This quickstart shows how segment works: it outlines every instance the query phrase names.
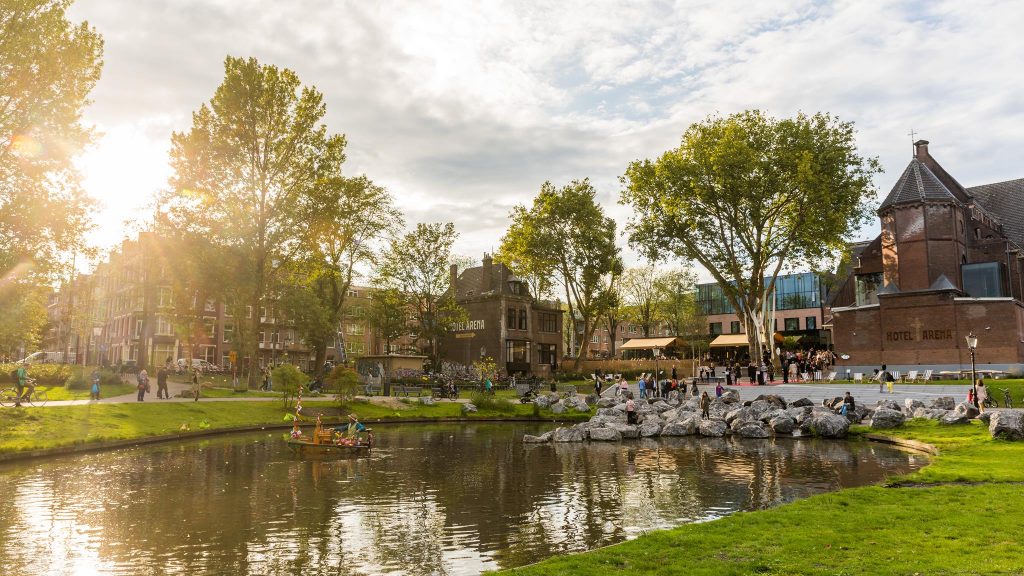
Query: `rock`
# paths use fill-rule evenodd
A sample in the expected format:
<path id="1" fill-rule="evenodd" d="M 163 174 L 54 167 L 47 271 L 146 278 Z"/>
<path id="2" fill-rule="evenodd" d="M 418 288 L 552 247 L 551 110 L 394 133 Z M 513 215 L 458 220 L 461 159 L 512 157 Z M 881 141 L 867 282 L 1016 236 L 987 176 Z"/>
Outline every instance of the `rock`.
<path id="1" fill-rule="evenodd" d="M 1012 410 L 1001 410 L 994 413 L 991 418 L 989 424 L 989 429 L 990 433 L 993 438 L 1000 438 L 1008 440 L 1020 440 L 1024 439 L 1024 410 L 1014 409 Z"/>
<path id="2" fill-rule="evenodd" d="M 699 398 L 692 398 L 683 402 L 679 410 L 694 412 L 699 411 Z"/>
<path id="3" fill-rule="evenodd" d="M 874 411 L 871 421 L 871 429 L 889 429 L 899 427 L 904 423 L 905 417 L 901 411 L 884 408 L 879 408 Z"/>
<path id="4" fill-rule="evenodd" d="M 592 428 L 589 433 L 589 437 L 591 441 L 620 441 L 622 438 L 622 434 L 617 430 L 613 428 Z"/>
<path id="5" fill-rule="evenodd" d="M 614 408 L 598 408 L 596 415 L 603 416 L 612 416 L 625 415 L 625 412 L 618 410 Z"/>
<path id="6" fill-rule="evenodd" d="M 618 400 L 614 398 L 601 398 L 597 403 L 597 408 L 609 408 L 615 406 Z"/>
<path id="7" fill-rule="evenodd" d="M 925 406 L 923 402 L 917 399 L 907 398 L 904 402 L 905 409 L 909 414 L 913 414 L 918 408 L 922 408 Z"/>
<path id="8" fill-rule="evenodd" d="M 420 397 L 418 402 L 422 405 L 431 406 L 436 404 L 435 400 L 433 398 L 427 397 Z"/>
<path id="9" fill-rule="evenodd" d="M 776 395 L 760 395 L 755 398 L 755 402 L 760 400 L 774 404 L 776 408 L 783 409 L 787 408 L 787 404 L 784 398 L 780 396 Z"/>
<path id="10" fill-rule="evenodd" d="M 585 399 L 585 403 L 589 405 L 596 405 L 598 402 L 600 398 L 595 394 L 588 394 Z"/>
<path id="11" fill-rule="evenodd" d="M 913 415 L 914 418 L 928 419 L 937 420 L 949 412 L 948 410 L 926 408 L 922 407 L 915 409 Z"/>
<path id="12" fill-rule="evenodd" d="M 607 426 L 608 427 L 616 430 L 621 433 L 622 438 L 632 438 L 634 439 L 639 437 L 639 431 L 637 425 L 621 424 L 612 424 Z"/>
<path id="13" fill-rule="evenodd" d="M 550 409 L 552 413 L 557 414 L 564 414 L 567 410 L 566 406 L 560 401 L 551 405 L 549 409 Z"/>
<path id="14" fill-rule="evenodd" d="M 959 413 L 953 410 L 945 412 L 942 416 L 938 418 L 938 422 L 943 425 L 957 425 L 966 424 L 969 422 L 969 418 L 963 413 Z"/>
<path id="15" fill-rule="evenodd" d="M 747 422 L 743 422 L 739 427 L 734 429 L 734 432 L 740 436 L 746 438 L 768 438 L 770 435 L 766 426 L 759 421 L 749 421 Z"/>
<path id="16" fill-rule="evenodd" d="M 775 410 L 779 409 L 779 406 L 773 402 L 764 400 L 754 400 L 749 407 L 754 420 L 759 420 L 766 414 Z"/>
<path id="17" fill-rule="evenodd" d="M 552 398 L 547 395 L 538 395 L 533 401 L 534 405 L 540 409 L 547 409 L 551 406 L 552 402 Z"/>
<path id="18" fill-rule="evenodd" d="M 936 398 L 930 403 L 929 407 L 934 409 L 953 410 L 955 407 L 955 398 L 947 396 L 943 397 Z"/>
<path id="19" fill-rule="evenodd" d="M 643 422 L 639 427 L 639 433 L 641 437 L 654 437 L 660 434 L 662 427 L 659 421 L 654 419 Z"/>
<path id="20" fill-rule="evenodd" d="M 989 425 L 994 412 L 983 412 L 985 413 L 980 413 L 977 419 L 987 425 Z"/>
<path id="21" fill-rule="evenodd" d="M 465 403 L 467 404 L 462 404 L 461 409 L 462 413 L 466 414 L 469 413 L 473 413 L 477 412 L 477 408 L 474 404 L 470 403 Z"/>
<path id="22" fill-rule="evenodd" d="M 825 438 L 844 438 L 849 430 L 850 423 L 845 417 L 832 413 L 814 414 L 809 421 L 809 431 L 817 436 Z"/>
<path id="23" fill-rule="evenodd" d="M 727 426 L 724 420 L 719 420 L 702 420 L 699 425 L 698 429 L 701 436 L 716 437 L 720 437 L 724 436 L 727 430 Z"/>
<path id="24" fill-rule="evenodd" d="M 660 414 L 672 410 L 672 406 L 664 401 L 660 400 L 655 402 L 651 405 L 654 410 Z"/>
<path id="25" fill-rule="evenodd" d="M 977 417 L 981 412 L 972 404 L 963 402 L 955 406 L 954 411 L 965 416 L 969 419 Z"/>
<path id="26" fill-rule="evenodd" d="M 724 419 L 725 415 L 736 405 L 733 403 L 728 403 L 719 398 L 715 398 L 711 403 L 709 407 L 709 415 L 711 419 Z"/>
<path id="27" fill-rule="evenodd" d="M 617 413 L 619 415 L 596 415 L 591 418 L 589 422 L 592 428 L 595 427 L 607 426 L 611 424 L 625 424 L 627 420 L 625 414 Z"/>
<path id="28" fill-rule="evenodd" d="M 740 396 L 739 392 L 735 390 L 730 389 L 726 390 L 720 398 L 723 402 L 731 404 L 740 402 Z"/>
<path id="29" fill-rule="evenodd" d="M 761 415 L 760 420 L 761 422 L 766 423 L 775 417 L 784 416 L 788 417 L 788 415 L 784 409 L 775 409 L 765 413 Z"/>
<path id="30" fill-rule="evenodd" d="M 583 431 L 575 427 L 565 428 L 567 427 L 560 427 L 555 430 L 552 438 L 554 442 L 581 442 L 585 439 Z"/>
<path id="31" fill-rule="evenodd" d="M 636 409 L 638 414 L 644 414 L 648 413 L 655 412 L 654 408 L 647 402 L 640 401 L 636 403 Z"/>
<path id="32" fill-rule="evenodd" d="M 877 404 L 876 403 L 876 408 L 883 408 L 896 411 L 901 411 L 901 406 L 897 402 L 893 400 L 886 399 L 884 400 L 879 400 Z"/>
<path id="33" fill-rule="evenodd" d="M 784 412 L 783 414 L 772 418 L 768 423 L 768 426 L 777 434 L 788 434 L 792 433 L 796 426 L 795 420 Z"/>
<path id="34" fill-rule="evenodd" d="M 792 407 L 808 407 L 813 406 L 813 402 L 805 397 L 792 402 L 789 406 Z"/>
<path id="35" fill-rule="evenodd" d="M 731 425 L 734 422 L 740 420 L 750 420 L 749 408 L 743 407 L 744 408 L 739 408 L 729 411 L 724 418 L 727 424 Z"/>
<path id="36" fill-rule="evenodd" d="M 590 406 L 586 400 L 577 396 L 575 396 L 566 401 L 567 407 L 579 412 L 590 412 Z"/>
<path id="37" fill-rule="evenodd" d="M 700 419 L 693 414 L 681 420 L 670 422 L 663 427 L 661 431 L 661 436 L 686 436 L 695 434 L 699 429 Z"/>
<path id="38" fill-rule="evenodd" d="M 854 414 L 855 422 L 859 422 L 866 419 L 870 419 L 874 412 L 875 411 L 862 405 L 857 405 L 854 410 Z"/>
<path id="39" fill-rule="evenodd" d="M 524 435 L 523 440 L 524 443 L 545 443 L 550 441 L 553 435 L 553 431 L 549 431 L 538 436 L 528 435 Z"/>
<path id="40" fill-rule="evenodd" d="M 827 398 L 822 400 L 822 406 L 827 408 L 831 410 L 834 410 L 840 406 L 841 406 L 843 399 L 842 397 L 834 397 L 832 398 Z"/>

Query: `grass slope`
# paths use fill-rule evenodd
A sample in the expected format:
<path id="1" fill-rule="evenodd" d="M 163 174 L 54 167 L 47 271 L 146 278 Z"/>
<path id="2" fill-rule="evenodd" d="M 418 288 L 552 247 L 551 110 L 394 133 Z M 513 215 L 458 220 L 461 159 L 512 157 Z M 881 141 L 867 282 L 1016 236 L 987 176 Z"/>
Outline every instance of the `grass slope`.
<path id="1" fill-rule="evenodd" d="M 942 427 L 931 421 L 913 421 L 889 434 L 927 442 L 939 447 L 941 452 L 929 466 L 897 480 L 922 484 L 917 487 L 890 488 L 878 486 L 849 489 L 813 497 L 770 510 L 735 514 L 720 520 L 651 533 L 631 541 L 587 553 L 558 557 L 533 566 L 507 571 L 514 575 L 599 574 L 719 575 L 746 574 L 798 575 L 886 574 L 1024 574 L 1024 548 L 1020 537 L 1024 530 L 1024 444 L 990 439 L 983 425 Z"/>

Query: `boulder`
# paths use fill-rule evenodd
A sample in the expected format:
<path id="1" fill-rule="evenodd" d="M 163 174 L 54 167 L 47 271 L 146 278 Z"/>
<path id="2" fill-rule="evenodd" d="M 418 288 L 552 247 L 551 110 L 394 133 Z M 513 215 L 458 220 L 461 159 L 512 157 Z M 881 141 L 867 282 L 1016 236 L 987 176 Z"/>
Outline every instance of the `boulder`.
<path id="1" fill-rule="evenodd" d="M 461 405 L 461 411 L 463 414 L 474 413 L 478 411 L 477 407 L 471 403 L 467 403 Z"/>
<path id="2" fill-rule="evenodd" d="M 901 411 L 893 410 L 886 408 L 879 408 L 874 411 L 871 421 L 871 429 L 889 429 L 899 427 L 904 423 L 905 417 Z"/>
<path id="3" fill-rule="evenodd" d="M 590 406 L 586 400 L 578 396 L 574 396 L 566 401 L 567 407 L 579 412 L 590 412 Z"/>
<path id="4" fill-rule="evenodd" d="M 776 395 L 760 395 L 755 398 L 755 402 L 758 401 L 763 401 L 768 402 L 775 405 L 776 408 L 783 409 L 787 408 L 787 403 L 783 397 Z"/>
<path id="5" fill-rule="evenodd" d="M 686 436 L 696 434 L 699 428 L 700 419 L 693 414 L 683 419 L 676 421 L 670 422 L 663 427 L 661 431 L 661 436 Z"/>
<path id="6" fill-rule="evenodd" d="M 614 398 L 601 398 L 597 403 L 598 408 L 609 408 L 615 406 L 618 400 Z"/>
<path id="7" fill-rule="evenodd" d="M 652 407 L 657 413 L 662 414 L 673 409 L 673 407 L 668 403 L 662 400 L 659 400 L 651 404 Z"/>
<path id="8" fill-rule="evenodd" d="M 772 429 L 775 434 L 791 434 L 796 426 L 795 420 L 787 414 L 785 413 L 774 417 L 768 422 L 768 426 Z"/>
<path id="9" fill-rule="evenodd" d="M 550 441 L 553 435 L 553 431 L 549 431 L 544 433 L 539 436 L 528 435 L 524 435 L 523 440 L 524 443 L 545 443 Z"/>
<path id="10" fill-rule="evenodd" d="M 943 415 L 938 418 L 938 422 L 943 425 L 957 425 L 966 424 L 969 422 L 969 418 L 963 413 L 959 413 L 955 410 L 946 411 Z"/>
<path id="11" fill-rule="evenodd" d="M 788 416 L 786 410 L 782 409 L 775 409 L 765 413 L 761 415 L 760 420 L 761 422 L 766 423 L 772 419 L 779 416 Z"/>
<path id="12" fill-rule="evenodd" d="M 814 414 L 809 421 L 809 432 L 823 438 L 844 438 L 849 430 L 850 423 L 845 417 L 832 413 L 821 414 Z"/>
<path id="13" fill-rule="evenodd" d="M 595 415 L 588 421 L 592 428 L 597 427 L 606 426 L 612 424 L 625 424 L 627 421 L 625 414 L 617 413 L 617 415 Z"/>
<path id="14" fill-rule="evenodd" d="M 974 405 L 962 401 L 959 405 L 958 403 L 954 409 L 955 413 L 961 414 L 967 417 L 968 419 L 975 418 L 981 413 Z"/>
<path id="15" fill-rule="evenodd" d="M 436 403 L 434 399 L 429 397 L 420 397 L 418 402 L 422 405 L 431 406 L 436 404 L 434 403 Z"/>
<path id="16" fill-rule="evenodd" d="M 596 394 L 588 394 L 585 398 L 585 403 L 588 405 L 596 405 L 600 399 Z"/>
<path id="17" fill-rule="evenodd" d="M 560 401 L 550 405 L 550 411 L 555 414 L 564 414 L 567 410 L 566 406 Z"/>
<path id="18" fill-rule="evenodd" d="M 980 413 L 977 419 L 985 424 L 986 426 L 990 424 L 991 419 L 993 415 L 993 412 L 983 412 L 985 413 Z"/>
<path id="19" fill-rule="evenodd" d="M 598 408 L 596 414 L 600 416 L 616 416 L 620 415 L 624 416 L 626 412 L 618 410 L 614 408 L 609 408 Z"/>
<path id="20" fill-rule="evenodd" d="M 775 410 L 779 409 L 779 406 L 772 402 L 764 400 L 754 400 L 749 407 L 754 420 L 759 420 L 766 414 Z"/>
<path id="21" fill-rule="evenodd" d="M 950 411 L 946 410 L 921 407 L 915 409 L 913 413 L 913 418 L 937 420 Z"/>
<path id="22" fill-rule="evenodd" d="M 533 401 L 534 405 L 540 409 L 547 409 L 551 406 L 552 402 L 552 397 L 547 395 L 538 395 Z"/>
<path id="23" fill-rule="evenodd" d="M 583 430 L 576 427 L 560 427 L 555 430 L 552 438 L 554 442 L 581 442 L 586 439 Z"/>
<path id="24" fill-rule="evenodd" d="M 735 405 L 726 402 L 719 398 L 715 398 L 711 403 L 709 407 L 709 415 L 711 419 L 724 419 L 725 416 Z"/>
<path id="25" fill-rule="evenodd" d="M 589 432 L 589 437 L 591 441 L 620 441 L 622 438 L 622 434 L 617 430 L 613 428 L 592 428 Z"/>
<path id="26" fill-rule="evenodd" d="M 653 437 L 657 436 L 661 433 L 662 425 L 657 419 L 651 419 L 643 422 L 639 427 L 639 433 L 641 437 Z"/>
<path id="27" fill-rule="evenodd" d="M 700 398 L 692 398 L 682 403 L 679 409 L 683 411 L 695 412 L 700 410 L 699 404 Z"/>
<path id="28" fill-rule="evenodd" d="M 1024 410 L 1014 409 L 1012 410 L 1001 410 L 993 413 L 989 423 L 989 429 L 990 433 L 993 438 L 1000 438 L 1008 440 L 1024 440 Z"/>
<path id="29" fill-rule="evenodd" d="M 912 414 L 919 408 L 923 408 L 925 406 L 923 402 L 917 399 L 907 398 L 904 402 L 905 410 L 907 413 Z"/>
<path id="30" fill-rule="evenodd" d="M 734 432 L 740 436 L 746 438 L 768 438 L 770 435 L 767 427 L 759 421 L 750 421 L 741 423 L 738 428 L 734 428 Z"/>
<path id="31" fill-rule="evenodd" d="M 900 411 L 902 407 L 895 401 L 890 399 L 886 399 L 882 400 L 879 400 L 875 408 L 882 408 L 896 411 Z"/>
<path id="32" fill-rule="evenodd" d="M 797 400 L 789 404 L 790 407 L 808 407 L 813 406 L 813 402 L 805 397 Z"/>
<path id="33" fill-rule="evenodd" d="M 740 402 L 740 395 L 738 391 L 730 389 L 727 389 L 720 398 L 723 402 L 731 404 Z"/>
<path id="34" fill-rule="evenodd" d="M 843 399 L 843 397 L 824 398 L 822 402 L 822 407 L 828 408 L 830 410 L 834 410 L 841 406 Z"/>
<path id="35" fill-rule="evenodd" d="M 953 410 L 956 404 L 954 398 L 949 396 L 944 397 L 940 397 L 936 398 L 930 403 L 929 407 L 934 409 Z"/>
<path id="36" fill-rule="evenodd" d="M 611 424 L 606 427 L 617 430 L 621 434 L 622 438 L 629 438 L 634 439 L 639 437 L 639 431 L 638 426 L 626 424 Z"/>
<path id="37" fill-rule="evenodd" d="M 724 436 L 727 430 L 727 426 L 724 420 L 714 419 L 716 420 L 702 420 L 699 425 L 698 429 L 701 436 L 716 437 L 720 437 Z"/>

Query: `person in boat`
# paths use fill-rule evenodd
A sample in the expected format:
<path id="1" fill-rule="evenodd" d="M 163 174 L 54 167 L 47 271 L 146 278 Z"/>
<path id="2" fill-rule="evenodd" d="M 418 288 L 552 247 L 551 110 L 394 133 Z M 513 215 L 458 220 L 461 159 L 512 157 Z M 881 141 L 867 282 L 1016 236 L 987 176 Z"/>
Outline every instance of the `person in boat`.
<path id="1" fill-rule="evenodd" d="M 356 438 L 366 431 L 366 427 L 362 423 L 358 421 L 358 417 L 354 414 L 348 415 L 349 421 L 348 425 L 344 427 L 341 426 L 334 428 L 335 431 L 348 437 Z"/>

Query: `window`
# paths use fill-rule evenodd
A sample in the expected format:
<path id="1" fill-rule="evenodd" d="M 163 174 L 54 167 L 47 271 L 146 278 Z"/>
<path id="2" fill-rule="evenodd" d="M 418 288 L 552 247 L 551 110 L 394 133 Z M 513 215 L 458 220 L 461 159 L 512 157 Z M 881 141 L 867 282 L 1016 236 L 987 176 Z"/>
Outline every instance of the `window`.
<path id="1" fill-rule="evenodd" d="M 539 314 L 540 327 L 540 331 L 544 332 L 553 333 L 557 332 L 557 318 L 556 314 L 546 313 Z"/>
<path id="2" fill-rule="evenodd" d="M 591 343 L 599 343 L 599 337 L 596 333 L 592 335 L 591 339 Z"/>
<path id="3" fill-rule="evenodd" d="M 507 313 L 507 329 L 517 329 L 517 314 L 516 309 L 512 308 L 508 308 Z"/>
<path id="4" fill-rule="evenodd" d="M 557 360 L 557 352 L 555 344 L 539 344 L 538 346 L 539 358 L 540 364 L 555 367 Z"/>
<path id="5" fill-rule="evenodd" d="M 216 333 L 216 318 L 203 318 L 204 333 L 208 338 L 215 339 Z"/>
<path id="6" fill-rule="evenodd" d="M 882 287 L 883 277 L 882 273 L 872 273 L 870 274 L 859 274 L 855 276 L 856 305 L 861 306 L 873 304 L 878 304 L 877 292 Z"/>
<path id="7" fill-rule="evenodd" d="M 740 332 L 740 322 L 738 321 L 731 321 L 730 324 L 730 333 L 733 334 L 739 334 Z"/>
<path id="8" fill-rule="evenodd" d="M 143 324 L 142 320 L 135 320 L 135 325 L 134 336 L 135 338 L 139 338 L 141 337 L 142 329 L 142 324 Z"/>
<path id="9" fill-rule="evenodd" d="M 358 298 L 359 296 L 359 292 L 355 290 L 351 289 L 347 291 L 347 296 L 349 297 Z"/>
<path id="10" fill-rule="evenodd" d="M 201 345 L 199 348 L 200 358 L 212 364 L 216 363 L 216 346 L 212 345 Z"/>
<path id="11" fill-rule="evenodd" d="M 252 318 L 252 314 L 253 310 L 252 306 L 246 306 L 246 317 L 250 319 Z"/>
<path id="12" fill-rule="evenodd" d="M 365 332 L 365 328 L 362 324 L 358 323 L 349 323 L 345 325 L 346 330 L 346 334 L 353 335 L 363 335 Z"/>
<path id="13" fill-rule="evenodd" d="M 230 343 L 234 331 L 234 327 L 232 323 L 225 323 L 223 329 L 223 343 Z"/>
<path id="14" fill-rule="evenodd" d="M 709 323 L 709 334 L 714 335 L 718 335 L 722 334 L 722 330 L 723 326 L 722 322 L 715 322 L 713 323 Z"/>
<path id="15" fill-rule="evenodd" d="M 258 342 L 262 344 L 266 342 L 266 334 L 263 330 L 260 333 L 259 331 Z"/>
<path id="16" fill-rule="evenodd" d="M 507 340 L 506 343 L 506 362 L 521 363 L 530 363 L 529 350 L 529 343 L 522 341 Z"/>
<path id="17" fill-rule="evenodd" d="M 805 318 L 805 330 L 813 330 L 817 329 L 816 322 L 816 316 L 809 316 Z"/>
<path id="18" fill-rule="evenodd" d="M 163 366 L 166 362 L 174 360 L 174 346 L 171 344 L 154 344 L 151 350 L 151 355 L 148 363 L 152 366 Z"/>
<path id="19" fill-rule="evenodd" d="M 346 352 L 350 355 L 360 355 L 365 353 L 365 347 L 364 343 L 356 341 L 347 341 L 345 344 L 345 348 Z"/>
<path id="20" fill-rule="evenodd" d="M 167 316 L 163 315 L 156 315 L 156 324 L 155 335 L 159 335 L 168 336 L 173 334 L 171 325 L 169 321 Z"/>
<path id="21" fill-rule="evenodd" d="M 527 330 L 527 311 L 524 309 L 519 309 L 519 330 Z"/>
<path id="22" fill-rule="evenodd" d="M 1004 296 L 1003 290 L 1002 265 L 998 262 L 982 262 L 984 263 L 964 264 L 961 268 L 964 292 L 973 297 L 999 297 Z"/>
<path id="23" fill-rule="evenodd" d="M 204 304 L 204 311 L 209 312 L 216 312 L 216 307 L 214 299 L 208 299 Z"/>
<path id="24" fill-rule="evenodd" d="M 173 306 L 173 294 L 170 288 L 165 287 L 161 287 L 158 291 L 158 307 L 169 307 Z"/>
<path id="25" fill-rule="evenodd" d="M 799 318 L 784 318 L 784 327 L 785 331 L 795 331 L 799 330 Z"/>

